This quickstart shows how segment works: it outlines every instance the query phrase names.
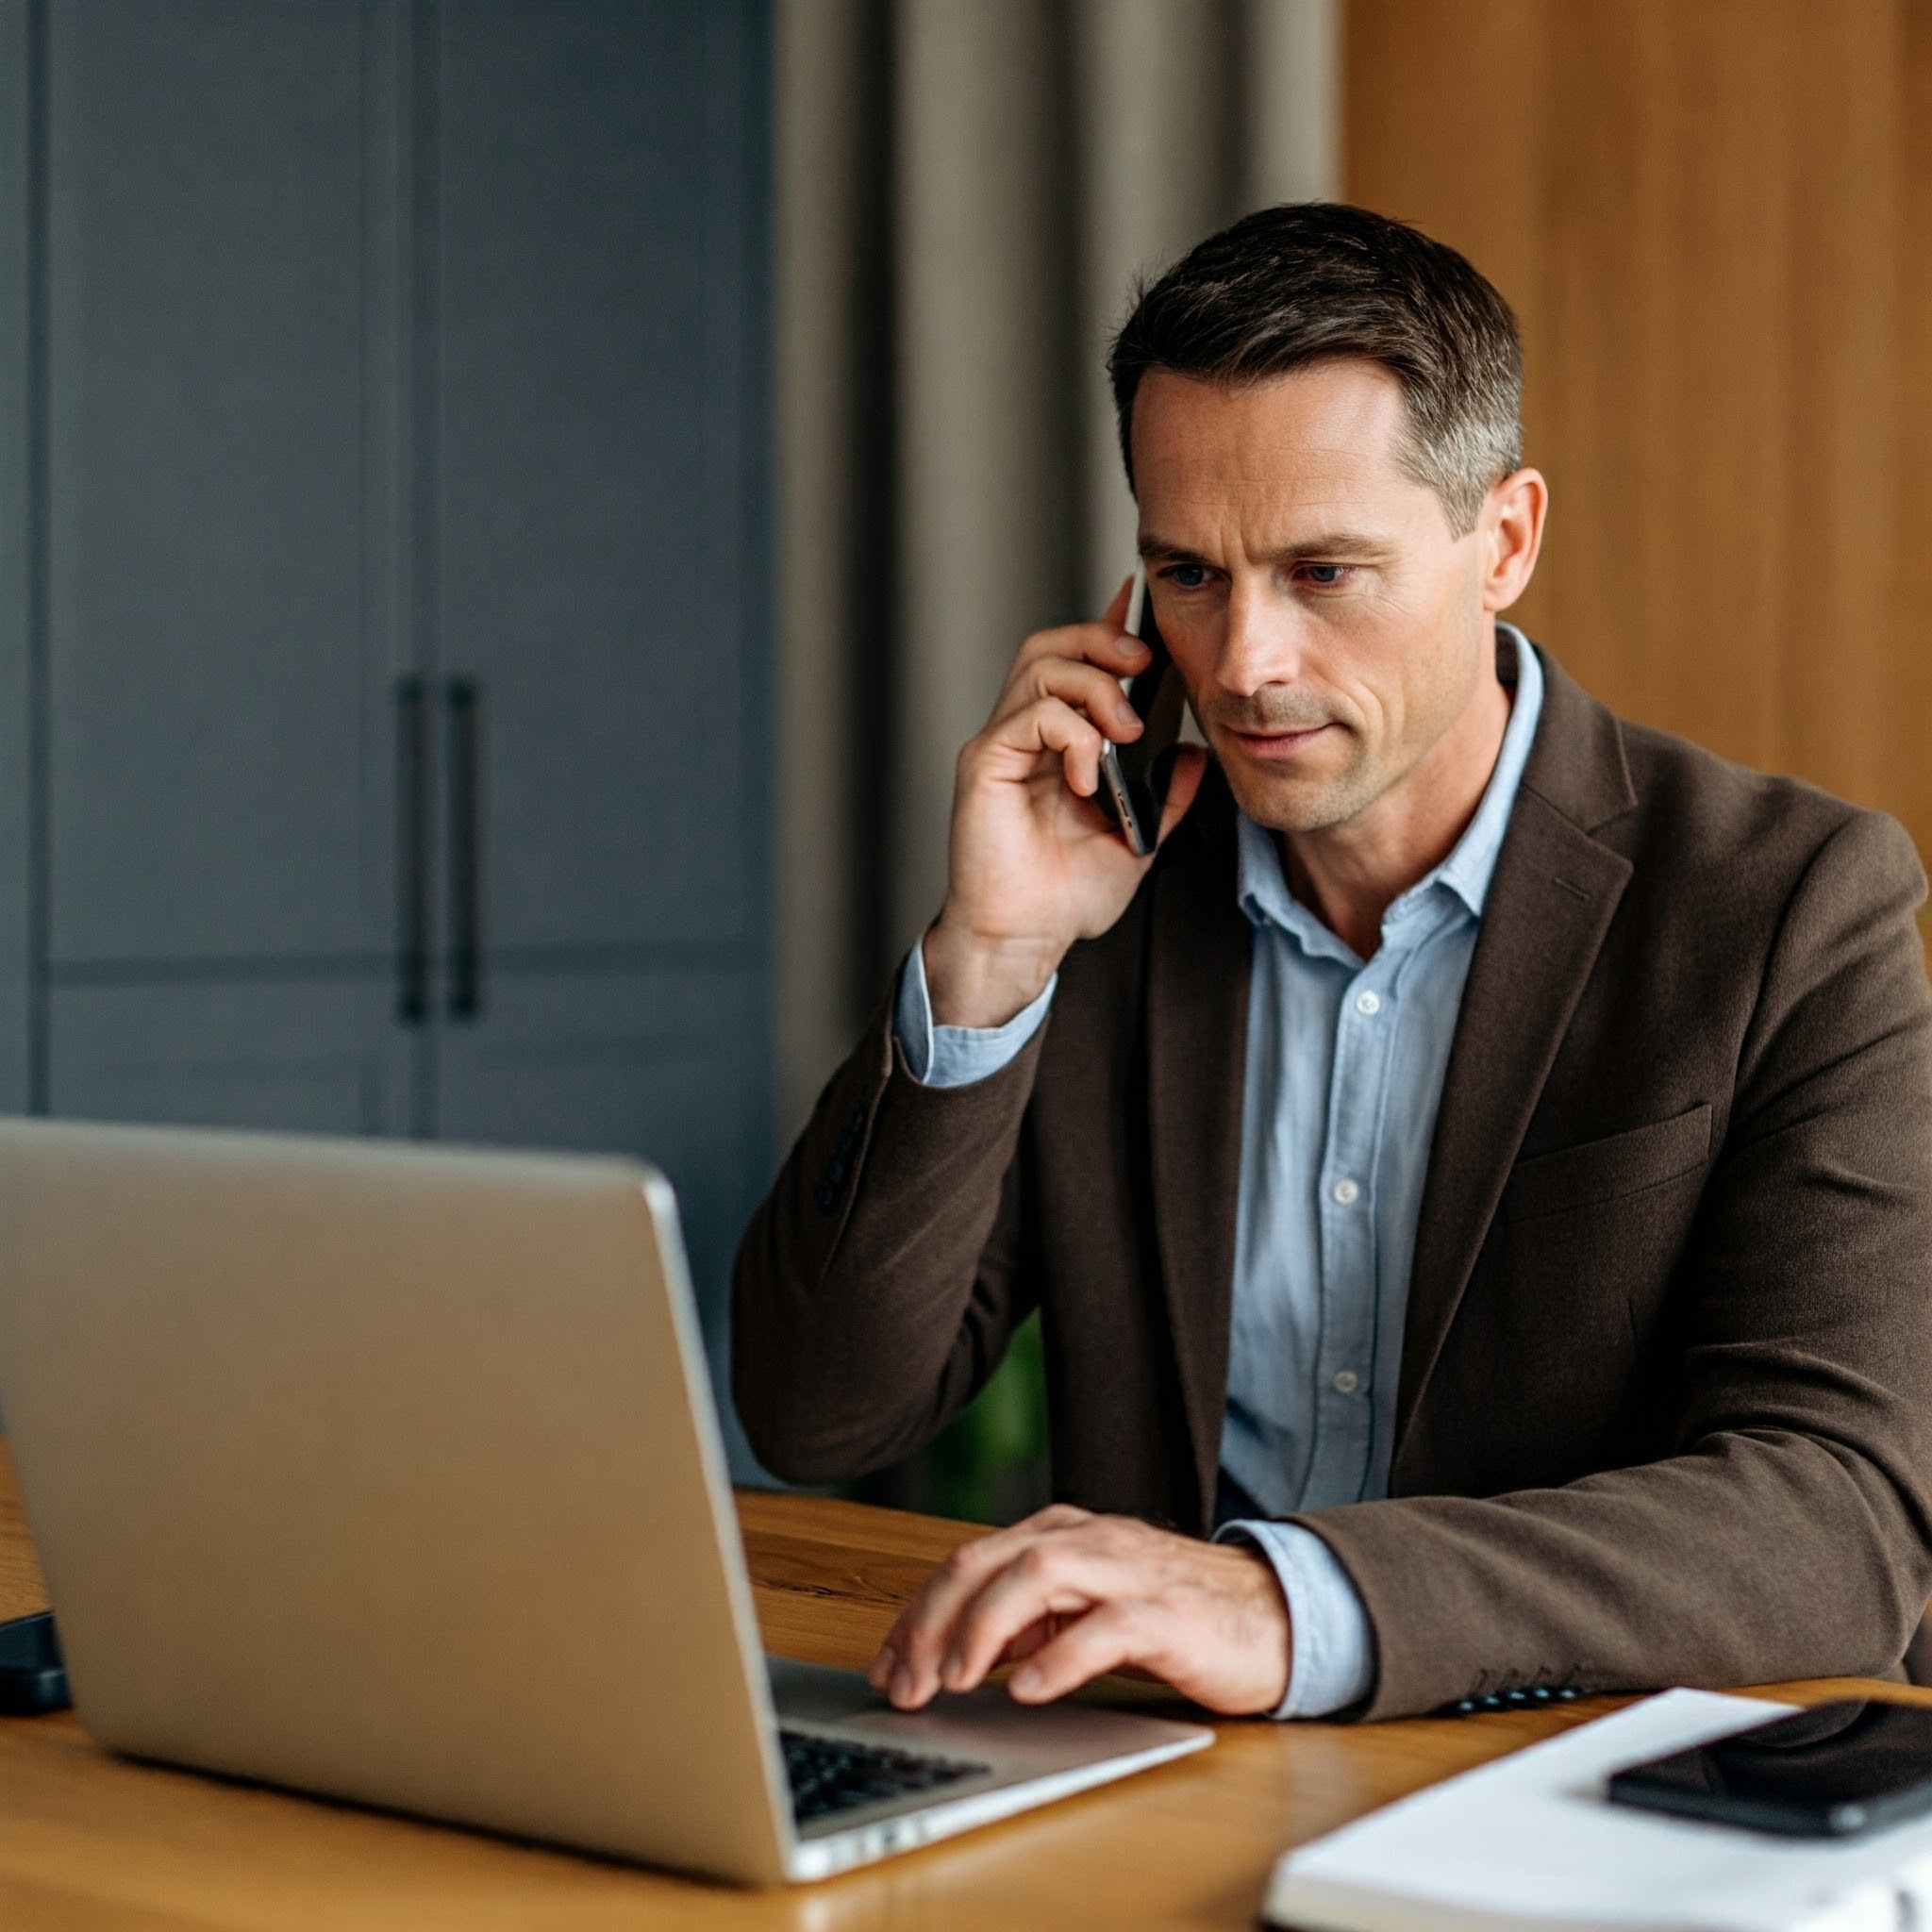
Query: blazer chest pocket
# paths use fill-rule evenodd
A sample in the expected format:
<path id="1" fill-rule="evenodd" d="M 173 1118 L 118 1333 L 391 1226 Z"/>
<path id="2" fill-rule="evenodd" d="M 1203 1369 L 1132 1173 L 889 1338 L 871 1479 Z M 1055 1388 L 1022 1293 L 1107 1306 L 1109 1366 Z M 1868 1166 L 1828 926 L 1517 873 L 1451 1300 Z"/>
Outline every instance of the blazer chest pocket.
<path id="1" fill-rule="evenodd" d="M 1712 1108 L 1707 1102 L 1676 1117 L 1518 1162 L 1498 1203 L 1499 1220 L 1524 1221 L 1636 1193 L 1701 1168 L 1709 1158 Z"/>

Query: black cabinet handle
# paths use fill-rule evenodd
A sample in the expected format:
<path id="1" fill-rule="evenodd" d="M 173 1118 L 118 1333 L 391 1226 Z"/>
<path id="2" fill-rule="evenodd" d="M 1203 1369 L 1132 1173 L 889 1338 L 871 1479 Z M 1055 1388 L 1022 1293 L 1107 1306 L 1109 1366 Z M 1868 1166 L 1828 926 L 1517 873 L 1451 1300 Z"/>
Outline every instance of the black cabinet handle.
<path id="1" fill-rule="evenodd" d="M 397 1017 L 405 1024 L 421 1024 L 428 1018 L 431 909 L 429 859 L 428 770 L 430 721 L 424 678 L 407 674 L 396 680 L 398 824 Z"/>
<path id="2" fill-rule="evenodd" d="M 482 696 L 478 680 L 458 676 L 447 681 L 445 695 L 448 733 L 449 834 L 449 875 L 451 939 L 451 974 L 448 1013 L 455 1020 L 474 1019 L 481 1009 L 483 995 L 481 909 L 480 748 Z"/>

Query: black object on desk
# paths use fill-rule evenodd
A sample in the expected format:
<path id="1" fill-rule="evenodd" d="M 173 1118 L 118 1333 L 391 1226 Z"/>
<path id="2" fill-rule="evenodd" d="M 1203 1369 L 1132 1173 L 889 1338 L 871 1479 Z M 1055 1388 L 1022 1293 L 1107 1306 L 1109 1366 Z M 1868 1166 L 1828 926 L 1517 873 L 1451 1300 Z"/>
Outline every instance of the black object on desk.
<path id="1" fill-rule="evenodd" d="M 1880 1700 L 1841 1700 L 1810 1707 L 1616 1774 L 1607 1782 L 1611 1800 L 1788 1836 L 1849 1838 L 1932 1811 L 1932 1708 Z"/>
<path id="2" fill-rule="evenodd" d="M 66 1708 L 71 1703 L 67 1675 L 60 1652 L 52 1611 L 45 1611 L 0 1624 L 0 1716 L 32 1715 Z"/>

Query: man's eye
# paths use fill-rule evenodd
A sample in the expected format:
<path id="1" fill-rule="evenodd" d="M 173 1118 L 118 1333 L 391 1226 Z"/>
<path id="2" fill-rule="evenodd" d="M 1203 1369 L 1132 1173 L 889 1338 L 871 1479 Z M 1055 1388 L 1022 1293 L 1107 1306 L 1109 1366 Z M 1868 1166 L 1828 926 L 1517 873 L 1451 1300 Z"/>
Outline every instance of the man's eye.
<path id="1" fill-rule="evenodd" d="M 1303 570 L 1306 580 L 1319 587 L 1327 588 L 1338 587 L 1346 580 L 1349 566 L 1315 563 L 1304 565 Z"/>
<path id="2" fill-rule="evenodd" d="M 1170 580 L 1179 588 L 1186 590 L 1199 589 L 1207 582 L 1208 575 L 1206 567 L 1196 564 L 1180 564 L 1173 567 L 1167 574 Z"/>

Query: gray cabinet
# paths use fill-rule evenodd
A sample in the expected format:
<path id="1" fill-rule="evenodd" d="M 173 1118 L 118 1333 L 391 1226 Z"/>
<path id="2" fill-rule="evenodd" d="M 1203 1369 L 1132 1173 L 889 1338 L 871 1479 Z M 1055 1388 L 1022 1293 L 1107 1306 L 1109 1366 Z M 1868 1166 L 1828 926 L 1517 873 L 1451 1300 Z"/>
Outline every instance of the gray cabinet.
<path id="1" fill-rule="evenodd" d="M 310 0 L 0 0 L 0 348 L 18 342 L 21 377 L 0 388 L 9 467 L 0 474 L 0 543 L 22 562 L 21 594 L 0 603 L 0 700 L 20 693 L 19 741 L 0 721 L 0 860 L 14 836 L 22 862 L 0 908 L 0 991 L 25 1040 L 0 1102 L 68 1113 L 636 1150 L 672 1172 L 715 1318 L 725 1259 L 769 1160 L 767 19 L 762 0 L 449 0 L 441 7 Z"/>
<path id="2" fill-rule="evenodd" d="M 36 815 L 43 867 L 38 1105 L 72 1114 L 383 1132 L 407 1130 L 417 1041 L 393 1026 L 389 983 L 397 908 L 393 683 L 414 646 L 394 586 L 409 551 L 400 503 L 403 288 L 399 126 L 374 131 L 364 118 L 378 16 L 342 6 L 63 1 L 39 15 L 34 200 L 42 244 L 28 298 L 41 307 L 42 599 Z"/>

